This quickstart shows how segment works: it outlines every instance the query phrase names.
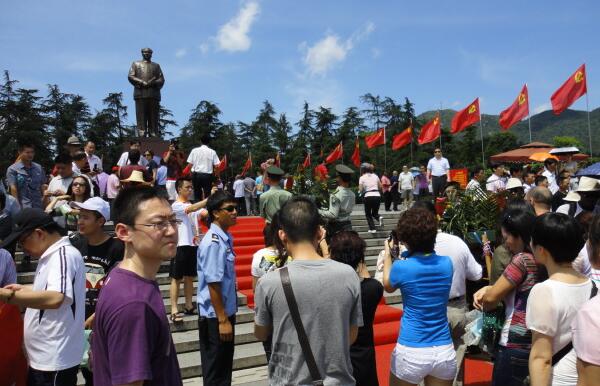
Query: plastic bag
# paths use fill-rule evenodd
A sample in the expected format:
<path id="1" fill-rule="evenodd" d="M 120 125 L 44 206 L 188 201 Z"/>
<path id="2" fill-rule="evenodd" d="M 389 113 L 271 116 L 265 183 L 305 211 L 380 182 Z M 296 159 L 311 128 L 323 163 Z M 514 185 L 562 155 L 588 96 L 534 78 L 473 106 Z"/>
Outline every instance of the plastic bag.
<path id="1" fill-rule="evenodd" d="M 478 345 L 480 342 L 483 323 L 483 313 L 478 310 L 472 310 L 466 314 L 466 320 L 465 333 L 463 336 L 463 340 L 467 346 Z"/>

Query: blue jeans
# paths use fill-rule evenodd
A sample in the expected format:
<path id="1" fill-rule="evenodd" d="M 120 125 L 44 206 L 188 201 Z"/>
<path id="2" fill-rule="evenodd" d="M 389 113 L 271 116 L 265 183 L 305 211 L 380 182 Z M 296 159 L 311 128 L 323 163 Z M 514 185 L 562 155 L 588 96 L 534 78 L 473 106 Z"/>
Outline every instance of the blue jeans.
<path id="1" fill-rule="evenodd" d="M 526 350 L 499 346 L 494 362 L 494 365 L 492 379 L 492 386 L 523 386 L 523 380 L 529 375 L 528 362 L 530 350 Z"/>

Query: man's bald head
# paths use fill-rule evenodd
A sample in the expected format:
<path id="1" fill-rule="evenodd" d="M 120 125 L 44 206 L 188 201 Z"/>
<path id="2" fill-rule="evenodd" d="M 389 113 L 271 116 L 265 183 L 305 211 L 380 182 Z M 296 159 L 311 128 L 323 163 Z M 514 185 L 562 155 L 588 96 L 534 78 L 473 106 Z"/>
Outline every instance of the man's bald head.
<path id="1" fill-rule="evenodd" d="M 527 194 L 527 198 L 531 201 L 534 206 L 539 206 L 545 209 L 551 209 L 552 205 L 552 194 L 550 190 L 545 187 L 539 186 L 531 189 Z"/>

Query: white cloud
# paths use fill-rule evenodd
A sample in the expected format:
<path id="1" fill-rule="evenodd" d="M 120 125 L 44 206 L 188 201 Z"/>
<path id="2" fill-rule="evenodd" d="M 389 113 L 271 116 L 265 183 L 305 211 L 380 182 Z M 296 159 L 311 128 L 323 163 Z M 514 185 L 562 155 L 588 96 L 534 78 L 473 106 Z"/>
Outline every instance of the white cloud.
<path id="1" fill-rule="evenodd" d="M 260 10 L 259 4 L 254 1 L 250 1 L 243 6 L 235 17 L 222 26 L 219 30 L 216 39 L 217 49 L 230 52 L 246 51 L 251 47 L 251 40 L 248 35 L 251 27 Z"/>
<path id="2" fill-rule="evenodd" d="M 203 43 L 201 43 L 198 47 L 200 51 L 202 54 L 206 54 L 209 51 L 210 47 L 209 43 L 205 42 Z"/>
<path id="3" fill-rule="evenodd" d="M 178 58 L 182 58 L 187 55 L 187 49 L 183 48 L 179 48 L 175 53 L 175 57 Z"/>
<path id="4" fill-rule="evenodd" d="M 544 111 L 550 110 L 552 107 L 551 103 L 549 102 L 548 102 L 540 105 L 539 105 L 533 109 L 532 113 L 533 115 L 538 114 Z"/>
<path id="5" fill-rule="evenodd" d="M 314 45 L 310 46 L 305 42 L 300 45 L 300 49 L 306 51 L 303 60 L 310 75 L 324 75 L 338 63 L 344 61 L 349 53 L 357 43 L 366 38 L 374 31 L 375 27 L 372 22 L 368 22 L 365 26 L 354 33 L 348 39 L 343 40 L 337 35 L 330 32 L 322 39 L 316 42 Z"/>

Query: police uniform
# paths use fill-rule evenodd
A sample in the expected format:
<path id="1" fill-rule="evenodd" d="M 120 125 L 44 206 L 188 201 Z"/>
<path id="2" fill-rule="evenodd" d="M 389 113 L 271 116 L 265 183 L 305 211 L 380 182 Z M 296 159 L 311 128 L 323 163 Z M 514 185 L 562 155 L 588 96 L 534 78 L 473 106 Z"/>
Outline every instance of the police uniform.
<path id="1" fill-rule="evenodd" d="M 267 223 L 271 222 L 273 217 L 292 196 L 290 192 L 283 189 L 279 186 L 270 186 L 269 190 L 261 194 L 259 201 L 260 216 L 264 218 Z M 270 166 L 266 170 L 267 175 L 275 179 L 279 179 L 284 175 L 284 171 L 278 167 L 274 166 Z"/>
<path id="2" fill-rule="evenodd" d="M 233 250 L 233 240 L 231 235 L 225 232 L 217 225 L 213 223 L 200 243 L 198 250 L 198 281 L 197 300 L 199 315 L 199 333 L 200 351 L 204 382 L 211 385 L 230 385 L 233 363 L 234 341 L 224 342 L 220 340 L 218 319 L 211 301 L 208 284 L 213 283 L 220 283 L 222 300 L 225 312 L 233 328 L 233 333 L 235 337 L 235 318 L 237 310 L 236 276 L 235 271 L 235 254 Z"/>
<path id="3" fill-rule="evenodd" d="M 352 230 L 352 226 L 350 218 L 355 202 L 355 193 L 348 188 L 339 185 L 329 197 L 329 209 L 320 209 L 319 213 L 323 219 L 327 220 L 327 236 L 329 240 L 337 232 Z M 339 164 L 335 167 L 337 174 L 351 175 L 355 172 L 347 166 Z"/>

